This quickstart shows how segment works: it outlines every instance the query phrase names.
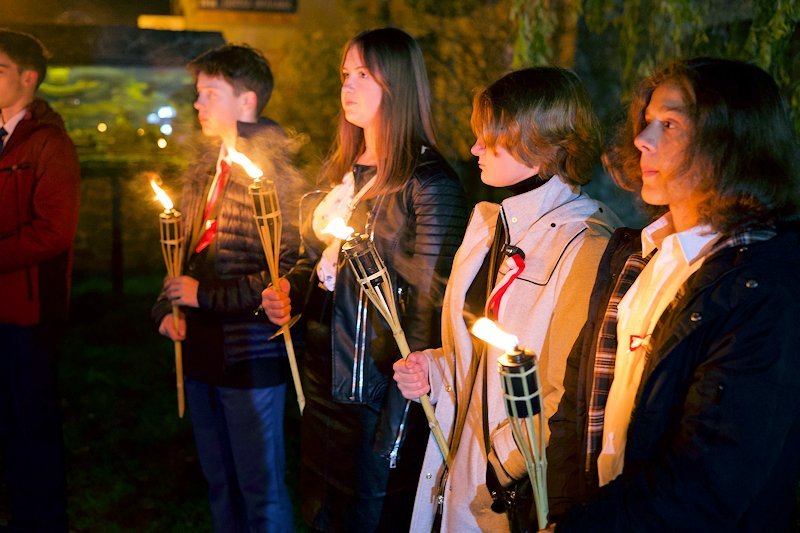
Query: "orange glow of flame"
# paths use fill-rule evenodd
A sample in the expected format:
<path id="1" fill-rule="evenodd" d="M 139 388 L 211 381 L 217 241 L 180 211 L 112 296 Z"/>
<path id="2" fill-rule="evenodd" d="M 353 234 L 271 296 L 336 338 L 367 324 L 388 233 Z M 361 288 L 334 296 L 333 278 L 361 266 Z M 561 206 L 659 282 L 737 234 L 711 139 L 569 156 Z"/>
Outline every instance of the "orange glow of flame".
<path id="1" fill-rule="evenodd" d="M 155 179 L 151 179 L 150 183 L 155 193 L 157 198 L 164 208 L 165 212 L 170 212 L 174 208 L 174 204 L 170 198 L 162 188 L 157 184 Z"/>
<path id="2" fill-rule="evenodd" d="M 321 231 L 326 234 L 331 234 L 338 239 L 345 240 L 354 232 L 353 228 L 346 225 L 344 221 L 341 217 L 336 217 Z"/>
<path id="3" fill-rule="evenodd" d="M 232 148 L 228 148 L 228 154 L 233 162 L 238 164 L 243 167 L 246 172 L 252 179 L 257 180 L 263 177 L 263 173 L 248 157 Z"/>
<path id="4" fill-rule="evenodd" d="M 474 324 L 470 332 L 480 339 L 496 347 L 501 349 L 506 353 L 510 353 L 517 349 L 519 341 L 516 336 L 507 333 L 500 329 L 494 322 L 487 318 L 480 318 Z"/>

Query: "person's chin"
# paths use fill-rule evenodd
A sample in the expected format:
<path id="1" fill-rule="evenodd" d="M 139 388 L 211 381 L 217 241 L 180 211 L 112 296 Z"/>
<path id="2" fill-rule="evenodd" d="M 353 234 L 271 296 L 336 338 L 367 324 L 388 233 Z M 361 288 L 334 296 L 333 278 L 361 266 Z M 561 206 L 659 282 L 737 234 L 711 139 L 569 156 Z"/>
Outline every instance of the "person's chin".
<path id="1" fill-rule="evenodd" d="M 212 137 L 217 135 L 214 129 L 207 124 L 201 123 L 200 125 L 202 134 L 205 136 Z"/>
<path id="2" fill-rule="evenodd" d="M 484 171 L 482 171 L 480 176 L 482 183 L 488 186 L 493 187 L 499 187 L 497 180 L 495 179 Z"/>
<path id="3" fill-rule="evenodd" d="M 645 203 L 652 206 L 660 206 L 666 204 L 660 196 L 659 194 L 649 190 L 645 185 L 640 192 L 641 199 Z"/>
<path id="4" fill-rule="evenodd" d="M 349 113 L 345 112 L 345 120 L 349 123 L 357 127 L 362 128 L 363 128 L 362 121 L 359 120 L 359 115 L 355 113 Z"/>

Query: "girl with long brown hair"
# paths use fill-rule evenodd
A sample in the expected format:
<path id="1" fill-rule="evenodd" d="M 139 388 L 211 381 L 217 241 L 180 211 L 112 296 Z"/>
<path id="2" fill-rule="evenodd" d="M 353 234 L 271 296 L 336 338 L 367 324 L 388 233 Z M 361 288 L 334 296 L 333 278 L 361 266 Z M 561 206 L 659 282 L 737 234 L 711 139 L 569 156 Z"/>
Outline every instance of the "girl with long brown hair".
<path id="1" fill-rule="evenodd" d="M 341 242 L 321 231 L 332 218 L 341 217 L 357 231 L 368 235 L 387 266 L 410 347 L 420 349 L 439 342 L 441 301 L 454 254 L 464 233 L 468 213 L 463 190 L 456 175 L 437 151 L 430 109 L 430 93 L 422 54 L 415 40 L 399 29 L 385 28 L 360 33 L 345 46 L 342 63 L 341 116 L 336 140 L 321 177 L 332 189 L 319 200 L 303 229 L 303 254 L 277 290 L 271 287 L 263 293 L 263 306 L 271 320 L 279 325 L 288 321 L 290 315 L 302 310 L 307 326 L 303 385 L 307 401 L 302 421 L 300 497 L 304 519 L 313 529 L 327 531 L 407 531 L 428 430 L 420 405 L 404 400 L 391 377 L 393 363 L 400 357 L 391 333 L 380 314 L 369 303 L 341 254 Z"/>

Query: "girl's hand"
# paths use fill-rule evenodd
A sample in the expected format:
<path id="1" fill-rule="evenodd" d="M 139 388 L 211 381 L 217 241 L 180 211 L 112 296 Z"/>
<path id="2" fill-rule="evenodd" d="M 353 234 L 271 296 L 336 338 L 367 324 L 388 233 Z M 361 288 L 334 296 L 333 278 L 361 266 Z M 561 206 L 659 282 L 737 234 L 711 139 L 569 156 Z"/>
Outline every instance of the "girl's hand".
<path id="1" fill-rule="evenodd" d="M 430 391 L 430 386 L 428 378 L 428 359 L 423 352 L 412 352 L 405 360 L 401 359 L 394 363 L 393 367 L 394 371 L 394 378 L 398 385 L 399 390 L 405 398 L 411 400 L 419 398 Z"/>

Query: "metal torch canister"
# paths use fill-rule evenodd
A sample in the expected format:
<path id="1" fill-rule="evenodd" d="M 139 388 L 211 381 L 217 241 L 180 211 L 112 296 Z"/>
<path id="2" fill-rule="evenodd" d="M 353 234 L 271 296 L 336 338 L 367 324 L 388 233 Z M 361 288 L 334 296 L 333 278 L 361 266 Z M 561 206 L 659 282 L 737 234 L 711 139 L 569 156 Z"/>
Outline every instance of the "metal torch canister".
<path id="1" fill-rule="evenodd" d="M 386 269 L 372 241 L 367 234 L 353 233 L 345 242 L 342 247 L 343 252 L 356 272 L 359 282 L 363 284 L 370 283 L 373 287 L 377 287 L 383 283 L 383 277 L 382 272 Z"/>
<path id="2" fill-rule="evenodd" d="M 538 373 L 535 353 L 528 349 L 516 349 L 509 353 L 505 353 L 498 358 L 498 369 L 501 379 L 507 413 L 514 418 L 525 418 L 541 413 L 541 407 Z"/>

